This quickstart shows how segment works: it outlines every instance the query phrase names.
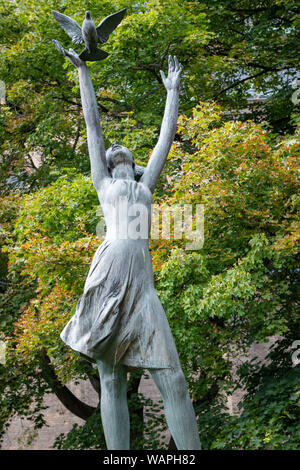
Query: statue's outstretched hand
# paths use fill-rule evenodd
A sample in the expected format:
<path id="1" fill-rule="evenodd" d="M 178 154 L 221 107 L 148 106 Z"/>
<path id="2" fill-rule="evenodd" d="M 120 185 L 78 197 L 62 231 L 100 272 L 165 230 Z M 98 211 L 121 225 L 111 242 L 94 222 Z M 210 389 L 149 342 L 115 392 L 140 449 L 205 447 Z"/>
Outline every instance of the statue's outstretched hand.
<path id="1" fill-rule="evenodd" d="M 67 57 L 72 64 L 77 68 L 85 64 L 85 62 L 81 60 L 77 53 L 72 49 L 67 50 L 62 47 L 60 43 L 56 40 L 52 40 L 52 41 L 56 48 L 63 56 Z"/>
<path id="2" fill-rule="evenodd" d="M 169 56 L 168 61 L 168 75 L 167 79 L 163 71 L 160 71 L 161 77 L 166 90 L 174 90 L 179 89 L 180 81 L 180 75 L 183 68 L 181 64 L 178 61 L 176 57 Z"/>

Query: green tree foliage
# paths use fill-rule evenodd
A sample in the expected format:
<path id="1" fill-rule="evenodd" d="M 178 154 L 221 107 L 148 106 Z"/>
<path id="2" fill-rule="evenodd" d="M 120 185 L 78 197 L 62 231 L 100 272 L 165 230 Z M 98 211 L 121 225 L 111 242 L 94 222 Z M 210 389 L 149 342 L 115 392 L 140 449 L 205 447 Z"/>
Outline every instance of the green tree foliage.
<path id="1" fill-rule="evenodd" d="M 3 164 L 1 168 L 3 174 L 18 174 L 21 179 L 26 179 L 31 188 L 52 182 L 57 176 L 51 170 L 64 167 L 76 167 L 82 172 L 87 172 L 85 127 L 83 123 L 77 76 L 71 65 L 58 55 L 51 41 L 58 38 L 67 48 L 73 44 L 51 15 L 51 9 L 60 10 L 81 23 L 85 9 L 90 9 L 96 21 L 126 5 L 127 15 L 105 46 L 111 55 L 106 61 L 91 64 L 91 68 L 107 143 L 118 140 L 131 146 L 142 163 L 152 148 L 160 122 L 165 93 L 158 70 L 166 68 L 168 54 L 177 55 L 184 67 L 183 83 L 181 97 L 181 111 L 189 115 L 196 102 L 207 100 L 218 100 L 232 115 L 247 110 L 246 116 L 269 121 L 279 133 L 290 127 L 290 116 L 294 106 L 291 100 L 293 78 L 299 70 L 299 6 L 293 1 L 205 1 L 153 0 L 149 2 L 140 2 L 133 0 L 92 2 L 79 0 L 73 2 L 17 0 L 10 2 L 0 0 L 0 33 L 1 45 L 0 78 L 6 84 L 7 98 L 6 105 L 1 107 L 1 120 L 0 145 Z M 256 103 L 252 110 L 248 102 L 249 90 L 254 87 L 258 93 L 269 93 L 270 97 L 261 107 Z M 28 178 L 23 172 L 25 166 L 35 169 L 35 152 L 39 154 L 45 164 Z"/>
<path id="2" fill-rule="evenodd" d="M 280 446 L 299 445 L 298 434 L 291 442 L 287 437 L 297 427 L 295 398 L 299 392 L 299 381 L 296 374 L 297 366 L 292 369 L 290 346 L 297 337 L 298 311 L 297 257 L 296 242 L 299 238 L 297 161 L 299 157 L 299 143 L 296 138 L 278 142 L 260 125 L 250 122 L 222 122 L 222 113 L 217 105 L 202 103 L 194 109 L 192 118 L 181 117 L 179 127 L 182 143 L 174 144 L 167 169 L 174 179 L 161 204 L 183 202 L 205 204 L 205 242 L 202 250 L 189 253 L 184 248 L 184 240 L 152 240 L 152 250 L 158 290 L 168 316 L 199 418 L 201 437 L 206 448 L 223 446 L 245 448 L 269 445 Z M 23 312 L 15 324 L 11 341 L 12 349 L 8 362 L 17 360 L 36 368 L 46 354 L 51 360 L 57 380 L 67 383 L 72 378 L 87 378 L 96 373 L 56 339 L 63 326 L 72 314 L 86 276 L 91 257 L 99 242 L 95 235 L 97 203 L 90 180 L 72 172 L 68 176 L 59 178 L 55 183 L 23 198 L 14 230 L 15 241 L 10 248 L 10 278 L 20 285 L 35 280 L 36 288 L 31 300 L 24 305 Z M 235 380 L 232 374 L 232 359 L 243 352 L 255 341 L 266 341 L 271 335 L 281 335 L 285 340 L 286 350 L 281 348 L 271 366 L 278 366 L 278 376 L 264 365 L 241 369 L 241 379 Z M 231 442 L 228 438 L 237 421 L 227 415 L 224 391 L 230 393 L 241 382 L 247 383 L 249 396 L 245 402 L 238 442 Z M 292 415 L 290 426 L 270 427 L 271 408 L 256 421 L 251 410 L 267 388 L 278 409 L 285 403 L 284 411 Z M 245 436 L 248 421 L 255 422 L 255 434 L 259 429 L 260 445 L 255 436 Z M 181 171 L 172 174 L 172 167 L 181 161 Z M 282 394 L 272 393 L 278 379 Z M 222 441 L 219 435 L 222 429 L 230 429 Z M 15 393 L 11 413 L 19 399 Z M 267 405 L 262 399 L 261 408 Z"/>
<path id="3" fill-rule="evenodd" d="M 295 322 L 291 321 L 289 330 L 271 349 L 267 357 L 269 364 L 261 365 L 254 360 L 240 367 L 239 374 L 241 382 L 247 389 L 247 393 L 242 402 L 242 412 L 240 416 L 233 416 L 227 419 L 219 435 L 213 443 L 213 448 L 250 449 L 299 449 L 299 402 L 300 398 L 299 365 L 292 368 L 291 359 L 291 346 L 295 337 L 299 337 L 299 319 Z"/>
<path id="4" fill-rule="evenodd" d="M 290 99 L 292 92 L 291 85 L 293 78 L 299 75 L 299 43 L 298 38 L 300 9 L 298 2 L 291 0 L 255 0 L 250 2 L 246 0 L 214 0 L 201 2 L 205 7 L 205 12 L 209 21 L 209 29 L 215 33 L 208 46 L 209 51 L 205 58 L 217 65 L 214 70 L 214 77 L 211 97 L 229 105 L 234 116 L 244 106 L 243 114 L 245 119 L 249 118 L 268 121 L 276 131 L 280 131 L 290 129 L 290 115 L 293 110 L 293 104 Z M 262 93 L 268 99 L 260 105 L 256 102 L 249 106 L 245 99 L 252 87 L 258 94 Z M 215 57 L 218 57 L 219 63 L 215 62 Z"/>
<path id="5" fill-rule="evenodd" d="M 71 380 L 87 379 L 99 392 L 99 378 L 95 369 L 73 353 L 58 338 L 61 330 L 71 316 L 82 290 L 92 256 L 100 242 L 96 235 L 96 224 L 102 221 L 97 197 L 90 180 L 86 141 L 76 71 L 58 55 L 51 42 L 54 37 L 67 47 L 72 45 L 49 11 L 56 9 L 81 21 L 85 10 L 90 9 L 95 20 L 126 6 L 127 16 L 105 46 L 112 56 L 91 66 L 106 142 L 119 141 L 132 149 L 138 163 L 145 164 L 157 137 L 165 96 L 159 73 L 169 53 L 177 55 L 184 66 L 184 71 L 178 132 L 164 172 L 154 197 L 161 207 L 174 204 L 205 204 L 205 240 L 202 250 L 186 251 L 186 240 L 151 240 L 151 249 L 157 289 L 168 316 L 197 413 L 203 448 L 257 449 L 270 448 L 280 449 L 299 448 L 299 367 L 291 362 L 292 343 L 299 338 L 299 194 L 299 119 L 295 106 L 292 126 L 287 127 L 291 110 L 291 82 L 277 72 L 288 70 L 293 73 L 299 59 L 297 33 L 299 29 L 298 6 L 293 1 L 263 2 L 234 1 L 202 2 L 169 0 L 102 2 L 23 1 L 5 2 L 0 0 L 0 78 L 5 82 L 7 99 L 0 112 L 1 221 L 0 244 L 0 339 L 7 343 L 7 364 L 0 365 L 1 427 L 2 432 L 15 414 L 31 419 L 36 429 L 44 425 L 42 397 L 51 390 L 67 408 L 86 422 L 83 427 L 75 426 L 68 436 L 60 436 L 55 443 L 56 448 L 104 448 L 104 442 L 98 409 L 78 400 L 65 385 Z M 153 404 L 137 393 L 142 373 L 130 371 L 129 392 L 133 448 L 159 448 L 159 439 L 166 426 Z M 277 334 L 281 338 L 272 349 L 267 363 L 246 361 L 234 374 L 232 361 L 256 341 L 263 342 Z M 228 415 L 225 396 L 242 386 L 247 389 L 238 417 Z M 261 92 L 272 91 L 263 108 L 250 109 L 246 101 L 251 85 Z M 247 105 L 255 120 L 231 119 Z M 22 185 L 17 190 L 7 183 L 7 177 L 18 174 Z M 44 164 L 38 169 L 33 169 L 36 152 Z M 294 134 L 279 137 L 274 131 L 285 132 L 294 126 Z M 148 420 L 143 421 L 143 410 L 147 410 Z"/>
<path id="6" fill-rule="evenodd" d="M 193 112 L 193 118 L 180 117 L 179 131 L 184 138 L 184 142 L 173 147 L 174 155 L 182 161 L 181 173 L 174 175 L 172 193 L 169 197 L 170 204 L 179 201 L 205 204 L 205 242 L 201 251 L 189 254 L 181 248 L 171 253 L 161 270 L 159 288 L 181 356 L 198 411 L 201 437 L 206 448 L 299 448 L 299 366 L 292 363 L 292 345 L 299 335 L 299 209 L 298 186 L 299 138 L 287 139 L 278 143 L 263 127 L 252 122 L 221 122 L 221 114 L 217 107 L 202 102 Z M 263 342 L 273 335 L 280 335 L 281 339 L 269 354 L 269 364 L 247 363 L 238 370 L 237 377 L 233 380 L 231 361 L 254 342 Z M 242 405 L 241 417 L 228 418 L 224 416 L 224 389 L 228 393 L 243 386 L 248 390 Z M 184 149 L 187 144 L 194 149 L 187 153 Z"/>

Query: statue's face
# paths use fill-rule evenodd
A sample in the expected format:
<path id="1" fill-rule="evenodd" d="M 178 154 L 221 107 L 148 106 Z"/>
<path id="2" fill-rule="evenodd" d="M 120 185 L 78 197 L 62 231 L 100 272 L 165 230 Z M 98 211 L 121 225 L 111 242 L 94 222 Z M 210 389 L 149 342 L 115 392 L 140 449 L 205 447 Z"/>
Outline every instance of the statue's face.
<path id="1" fill-rule="evenodd" d="M 125 147 L 116 143 L 115 143 L 107 150 L 106 155 L 106 157 L 109 168 L 112 170 L 119 164 L 126 164 L 130 165 L 130 167 L 134 168 L 134 160 L 132 155 L 128 148 Z"/>

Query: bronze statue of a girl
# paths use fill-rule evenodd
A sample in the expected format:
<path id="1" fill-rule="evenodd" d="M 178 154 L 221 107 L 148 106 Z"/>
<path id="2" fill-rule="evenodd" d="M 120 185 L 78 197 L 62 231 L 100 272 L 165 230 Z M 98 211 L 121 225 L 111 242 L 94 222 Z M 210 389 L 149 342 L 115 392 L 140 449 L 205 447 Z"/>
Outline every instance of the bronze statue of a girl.
<path id="1" fill-rule="evenodd" d="M 178 449 L 185 450 L 196 450 L 201 448 L 195 415 L 179 360 L 172 334 L 163 308 L 154 288 L 152 263 L 148 247 L 151 219 L 152 194 L 164 165 L 174 138 L 177 124 L 180 77 L 182 68 L 175 57 L 169 56 L 168 78 L 161 71 L 162 81 L 168 93 L 159 138 L 144 172 L 137 177 L 133 156 L 128 149 L 115 143 L 106 152 L 99 117 L 96 98 L 87 64 L 71 49 L 66 50 L 55 40 L 56 47 L 78 70 L 83 111 L 87 128 L 87 134 L 92 180 L 102 206 L 107 229 L 105 238 L 95 254 L 86 281 L 83 294 L 79 301 L 74 315 L 61 333 L 62 340 L 76 352 L 97 363 L 101 384 L 101 414 L 107 447 L 111 450 L 126 450 L 130 449 L 129 430 L 129 417 L 127 403 L 127 366 L 140 367 L 149 370 L 163 398 L 166 417 L 169 428 Z M 138 204 L 146 210 L 147 235 L 140 238 L 130 236 L 127 232 L 129 213 L 134 204 Z M 128 211 L 122 210 L 121 204 L 126 200 Z M 116 209 L 119 215 L 116 219 L 111 209 Z"/>

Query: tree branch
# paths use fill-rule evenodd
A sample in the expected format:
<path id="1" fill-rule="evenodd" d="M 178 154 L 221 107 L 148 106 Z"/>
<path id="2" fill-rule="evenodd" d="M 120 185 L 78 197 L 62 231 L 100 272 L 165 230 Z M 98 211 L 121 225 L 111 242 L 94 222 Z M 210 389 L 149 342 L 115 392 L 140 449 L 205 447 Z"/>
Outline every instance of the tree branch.
<path id="1" fill-rule="evenodd" d="M 137 70 L 150 71 L 155 77 L 159 83 L 163 83 L 162 82 L 160 75 L 159 75 L 156 70 L 161 68 L 161 64 L 155 63 L 154 64 L 150 64 L 140 65 L 137 66 L 132 68 L 133 70 Z"/>
<path id="2" fill-rule="evenodd" d="M 170 46 L 172 45 L 172 42 L 169 42 L 166 49 L 162 55 L 160 59 L 160 62 L 161 66 L 160 66 L 162 69 L 162 65 L 166 57 L 169 53 Z"/>
<path id="3" fill-rule="evenodd" d="M 288 67 L 274 68 L 255 63 L 255 62 L 245 64 L 245 65 L 263 69 L 261 71 L 257 73 L 244 78 L 237 81 L 232 84 L 215 95 L 215 98 L 224 93 L 230 89 L 231 89 L 246 81 L 250 80 L 264 74 L 264 73 L 271 72 L 280 72 L 278 71 L 286 70 L 294 67 Z"/>
<path id="4" fill-rule="evenodd" d="M 84 365 L 88 368 L 87 373 L 89 380 L 94 390 L 98 393 L 99 397 L 99 401 L 100 400 L 101 392 L 100 379 L 99 374 L 97 369 L 94 369 L 94 368 L 90 362 L 86 360 L 83 360 Z"/>
<path id="5" fill-rule="evenodd" d="M 77 398 L 66 386 L 62 385 L 57 377 L 53 366 L 47 354 L 44 354 L 40 359 L 41 372 L 44 379 L 48 384 L 51 388 L 53 392 L 65 407 L 75 415 L 80 418 L 86 421 L 97 409 L 86 404 Z"/>
<path id="6" fill-rule="evenodd" d="M 133 103 L 133 107 L 139 102 L 144 100 L 145 99 L 149 96 L 150 96 L 158 91 L 160 89 L 157 87 L 147 92 L 135 100 L 134 105 Z"/>
<path id="7" fill-rule="evenodd" d="M 235 82 L 231 85 L 222 90 L 215 95 L 215 98 L 229 90 L 233 88 L 246 81 L 250 80 L 259 76 L 267 72 L 267 70 L 261 70 L 261 71 L 257 73 L 239 80 Z"/>
<path id="8" fill-rule="evenodd" d="M 290 66 L 278 68 L 260 64 L 255 62 L 246 62 L 246 65 L 251 67 L 258 68 L 259 68 L 266 71 L 266 72 L 270 71 L 271 72 L 275 72 L 285 70 L 287 70 L 291 68 L 294 68 L 294 66 Z"/>
<path id="9" fill-rule="evenodd" d="M 108 101 L 121 106 L 124 106 L 124 103 L 122 103 L 118 100 L 110 97 L 102 97 L 102 96 L 98 98 L 103 101 Z"/>

